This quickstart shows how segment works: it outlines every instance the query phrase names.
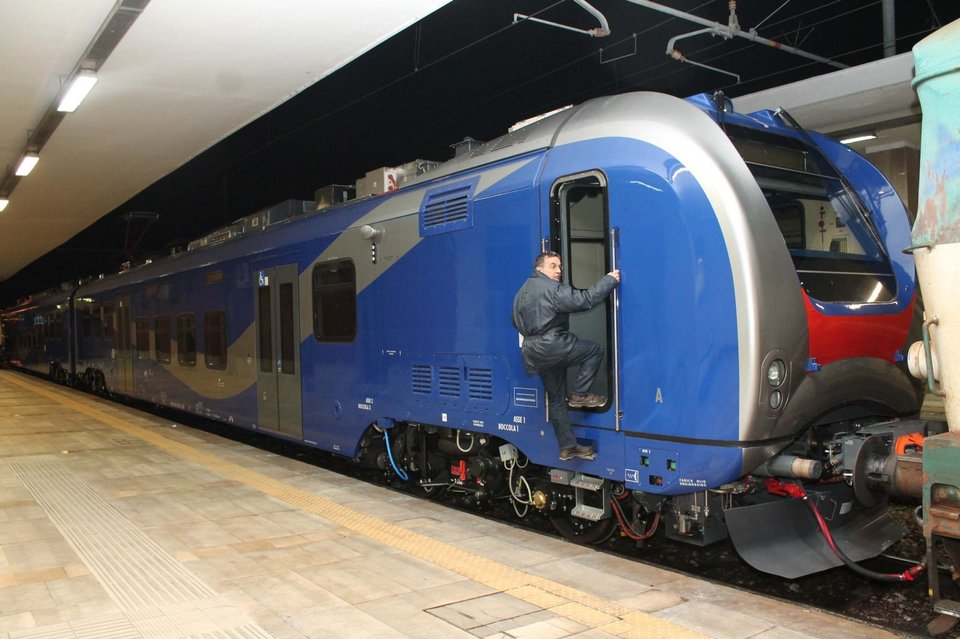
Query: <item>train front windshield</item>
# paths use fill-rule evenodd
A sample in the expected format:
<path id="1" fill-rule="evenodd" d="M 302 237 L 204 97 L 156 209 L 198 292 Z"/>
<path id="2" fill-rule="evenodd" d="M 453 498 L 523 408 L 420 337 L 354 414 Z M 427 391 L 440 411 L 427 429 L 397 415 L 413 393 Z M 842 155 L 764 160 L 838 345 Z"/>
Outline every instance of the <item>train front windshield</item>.
<path id="1" fill-rule="evenodd" d="M 727 133 L 759 184 L 772 211 L 791 255 L 802 287 L 811 298 L 826 302 L 869 303 L 891 301 L 896 295 L 896 283 L 889 260 L 870 220 L 854 194 L 848 190 L 827 161 L 815 150 L 798 141 L 757 131 L 728 126 Z"/>

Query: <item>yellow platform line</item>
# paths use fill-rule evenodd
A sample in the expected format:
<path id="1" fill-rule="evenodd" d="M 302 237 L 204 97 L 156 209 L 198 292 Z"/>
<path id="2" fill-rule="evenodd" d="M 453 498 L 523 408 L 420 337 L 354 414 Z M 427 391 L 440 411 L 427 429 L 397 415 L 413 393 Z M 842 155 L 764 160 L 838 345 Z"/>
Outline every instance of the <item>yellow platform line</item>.
<path id="1" fill-rule="evenodd" d="M 382 544 L 399 550 L 570 620 L 621 637 L 641 637 L 701 638 L 705 635 L 655 616 L 632 609 L 551 580 L 534 575 L 352 509 L 329 499 L 289 485 L 209 453 L 170 439 L 161 433 L 137 425 L 93 406 L 87 396 L 81 401 L 70 396 L 77 392 L 59 387 L 53 390 L 15 374 L 2 372 L 2 378 L 170 453 L 263 493 L 304 511 L 309 512 Z"/>

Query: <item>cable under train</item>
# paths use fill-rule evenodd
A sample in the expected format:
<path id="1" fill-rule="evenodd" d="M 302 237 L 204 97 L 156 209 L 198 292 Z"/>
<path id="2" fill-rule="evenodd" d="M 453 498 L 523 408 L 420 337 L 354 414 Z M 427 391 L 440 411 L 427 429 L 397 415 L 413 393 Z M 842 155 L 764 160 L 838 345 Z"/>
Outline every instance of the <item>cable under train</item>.
<path id="1" fill-rule="evenodd" d="M 886 496 L 917 480 L 910 472 L 888 472 L 900 446 L 926 425 L 896 418 L 918 412 L 921 395 L 902 363 L 915 313 L 915 281 L 908 213 L 891 184 L 862 156 L 828 137 L 804 130 L 782 110 L 738 114 L 721 94 L 679 98 L 643 92 L 594 99 L 521 125 L 487 144 L 466 140 L 454 159 L 421 164 L 396 188 L 315 210 L 314 202 L 292 201 L 247 217 L 190 245 L 188 249 L 114 274 L 33 296 L 2 314 L 7 353 L 15 364 L 72 384 L 174 408 L 329 451 L 406 481 L 421 493 L 454 495 L 480 507 L 509 499 L 520 517 L 547 516 L 565 539 L 596 543 L 616 533 L 641 541 L 660 529 L 668 538 L 702 546 L 730 537 L 743 558 L 758 569 L 792 578 L 840 565 L 835 543 L 854 561 L 876 556 L 904 533 L 886 511 Z M 584 289 L 614 267 L 624 278 L 613 297 L 590 312 L 570 316 L 572 332 L 605 345 L 605 361 L 593 391 L 609 398 L 604 407 L 571 411 L 577 438 L 594 446 L 597 459 L 561 461 L 539 378 L 525 374 L 510 304 L 541 249 L 562 255 L 565 282 Z M 379 183 L 397 176 L 383 169 L 364 178 Z"/>

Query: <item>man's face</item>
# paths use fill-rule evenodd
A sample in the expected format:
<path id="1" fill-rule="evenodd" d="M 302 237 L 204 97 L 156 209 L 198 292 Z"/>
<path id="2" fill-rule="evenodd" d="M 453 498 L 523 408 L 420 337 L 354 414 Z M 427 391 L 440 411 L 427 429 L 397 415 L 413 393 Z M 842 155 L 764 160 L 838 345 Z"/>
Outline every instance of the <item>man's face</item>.
<path id="1" fill-rule="evenodd" d="M 562 270 L 561 261 L 559 257 L 549 256 L 545 258 L 542 266 L 536 269 L 548 277 L 556 281 L 560 281 Z"/>

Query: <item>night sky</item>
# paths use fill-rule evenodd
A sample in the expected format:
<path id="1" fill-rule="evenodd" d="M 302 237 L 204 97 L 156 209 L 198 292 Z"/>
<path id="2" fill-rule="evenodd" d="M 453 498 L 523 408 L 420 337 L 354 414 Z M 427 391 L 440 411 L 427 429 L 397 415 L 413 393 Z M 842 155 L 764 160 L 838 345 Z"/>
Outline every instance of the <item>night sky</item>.
<path id="1" fill-rule="evenodd" d="M 456 0 L 215 146 L 145 190 L 78 235 L 0 285 L 0 308 L 30 293 L 83 277 L 116 271 L 131 253 L 136 260 L 157 256 L 243 216 L 290 198 L 313 200 L 314 190 L 328 184 L 351 184 L 375 167 L 396 165 L 419 158 L 442 161 L 452 157 L 450 145 L 468 136 L 484 141 L 498 136 L 518 120 L 597 96 L 639 90 L 660 91 L 681 97 L 718 88 L 733 97 L 832 71 L 831 67 L 744 40 L 702 36 L 679 41 L 678 47 L 688 58 L 742 75 L 739 84 L 730 76 L 674 61 L 664 54 L 669 37 L 703 28 L 620 0 L 590 0 L 608 18 L 613 34 L 601 39 L 533 23 L 513 24 L 514 13 L 528 14 L 586 29 L 598 26 L 592 16 L 569 0 Z M 762 22 L 758 34 L 852 66 L 882 58 L 881 2 L 740 0 L 737 11 L 741 28 L 748 29 Z M 960 2 L 948 0 L 902 0 L 897 3 L 897 53 L 906 52 L 933 29 L 960 17 Z M 726 24 L 727 0 L 673 1 L 669 5 Z M 147 225 L 137 212 L 156 213 L 157 221 Z"/>

